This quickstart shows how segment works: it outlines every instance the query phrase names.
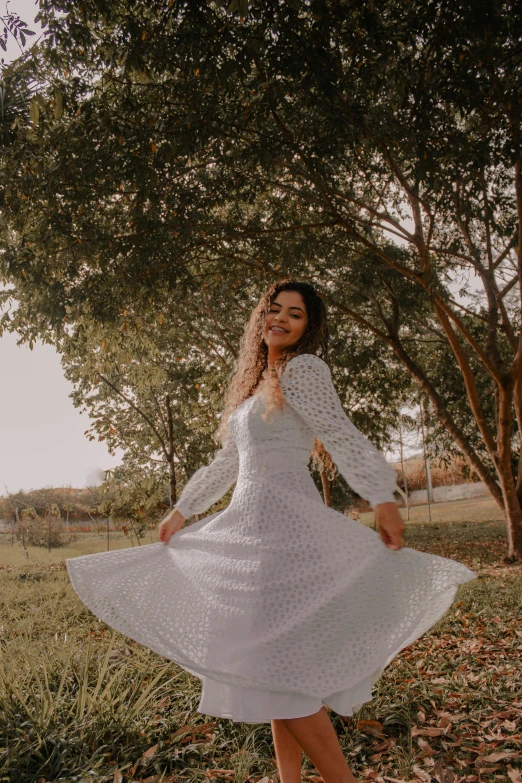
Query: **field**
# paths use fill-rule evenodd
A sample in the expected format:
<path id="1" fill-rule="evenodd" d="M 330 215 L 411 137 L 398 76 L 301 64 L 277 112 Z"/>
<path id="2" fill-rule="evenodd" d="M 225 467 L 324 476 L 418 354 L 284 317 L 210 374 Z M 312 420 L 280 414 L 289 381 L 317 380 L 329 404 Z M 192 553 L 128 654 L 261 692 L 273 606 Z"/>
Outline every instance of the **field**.
<path id="1" fill-rule="evenodd" d="M 84 606 L 73 591 L 64 568 L 63 558 L 106 549 L 106 538 L 87 535 L 66 550 L 29 550 L 29 557 L 5 535 L 0 552 L 0 780 L 16 783 L 52 781 L 110 781 L 115 783 L 219 780 L 279 783 L 269 725 L 241 724 L 196 713 L 200 692 L 200 679 L 104 625 Z M 355 716 L 345 717 L 330 713 L 353 772 L 360 781 L 463 783 L 503 781 L 521 783 L 522 737 L 522 567 L 504 565 L 505 529 L 494 504 L 487 499 L 435 505 L 431 524 L 427 522 L 426 506 L 413 509 L 405 532 L 406 545 L 461 560 L 480 574 L 478 579 L 461 587 L 452 608 L 430 632 L 401 652 L 387 668 L 374 689 L 374 699 Z M 318 782 L 322 779 L 303 754 L 302 780 Z M 128 538 L 111 536 L 111 547 L 132 545 Z M 372 524 L 372 515 L 364 515 L 363 524 Z"/>

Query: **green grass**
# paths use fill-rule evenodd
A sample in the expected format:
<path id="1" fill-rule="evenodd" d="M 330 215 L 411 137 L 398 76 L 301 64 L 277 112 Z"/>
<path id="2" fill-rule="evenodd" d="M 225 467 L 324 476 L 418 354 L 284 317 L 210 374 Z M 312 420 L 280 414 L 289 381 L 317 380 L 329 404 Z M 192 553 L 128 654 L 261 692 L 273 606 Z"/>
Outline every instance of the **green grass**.
<path id="1" fill-rule="evenodd" d="M 81 533 L 77 540 L 65 546 L 57 548 L 51 548 L 50 552 L 44 547 L 27 546 L 27 551 L 15 540 L 13 545 L 10 533 L 1 533 L 0 538 L 0 566 L 11 566 L 35 564 L 41 565 L 64 562 L 66 559 L 86 554 L 90 554 L 107 550 L 107 537 L 105 533 Z M 110 532 L 109 549 L 111 550 L 149 544 L 157 540 L 156 531 L 149 531 L 145 538 L 138 539 L 133 535 L 126 536 L 121 532 Z"/>
<path id="2" fill-rule="evenodd" d="M 410 509 L 410 522 L 427 524 L 443 522 L 454 523 L 469 522 L 473 524 L 481 522 L 503 522 L 503 513 L 496 502 L 488 496 L 471 499 L 432 504 L 431 509 L 431 522 L 430 517 L 430 508 L 426 505 L 415 506 Z M 373 520 L 373 512 L 361 514 L 361 521 L 369 522 Z M 404 520 L 408 523 L 406 508 L 400 508 L 400 513 Z"/>
<path id="3" fill-rule="evenodd" d="M 196 713 L 200 695 L 200 679 L 99 622 L 73 592 L 62 558 L 75 556 L 69 551 L 52 550 L 55 562 L 45 562 L 46 551 L 42 549 L 40 563 L 30 561 L 0 568 L 0 780 L 18 783 L 37 781 L 159 781 L 258 781 L 265 777 L 278 782 L 270 725 L 241 724 Z M 521 717 L 522 568 L 500 564 L 505 551 L 505 529 L 495 520 L 474 522 L 410 522 L 405 530 L 406 545 L 459 559 L 480 573 L 479 579 L 461 586 L 453 607 L 430 632 L 398 655 L 377 683 L 372 701 L 349 719 L 330 713 L 350 766 L 359 780 L 438 781 L 441 767 L 454 773 L 456 783 L 515 781 L 522 754 Z M 103 541 L 84 538 L 76 555 L 103 549 Z M 308 759 L 303 754 L 303 780 L 321 780 Z M 15 549 L 4 543 L 1 556 L 6 563 L 6 549 Z"/>

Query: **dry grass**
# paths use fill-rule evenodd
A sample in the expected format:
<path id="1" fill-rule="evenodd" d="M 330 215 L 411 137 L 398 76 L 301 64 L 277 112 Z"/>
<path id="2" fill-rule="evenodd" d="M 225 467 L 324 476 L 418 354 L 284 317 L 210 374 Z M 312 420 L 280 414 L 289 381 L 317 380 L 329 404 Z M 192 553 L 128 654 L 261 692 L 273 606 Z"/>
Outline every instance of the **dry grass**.
<path id="1" fill-rule="evenodd" d="M 0 567 L 0 780 L 12 783 L 32 783 L 40 778 L 49 781 L 163 782 L 208 780 L 278 782 L 269 725 L 236 724 L 226 719 L 215 719 L 195 712 L 201 692 L 199 679 L 99 622 L 76 596 L 61 562 Z M 349 719 L 330 713 L 344 750 L 356 777 L 362 781 L 419 781 L 423 783 L 520 783 L 518 768 L 522 755 L 521 714 L 522 567 L 500 565 L 505 545 L 505 529 L 496 521 L 460 522 L 453 521 L 411 522 L 406 529 L 407 545 L 460 559 L 481 573 L 479 579 L 461 586 L 454 606 L 434 628 L 395 658 L 376 685 L 374 699 Z M 315 770 L 303 754 L 303 780 L 321 781 Z M 84 540 L 80 554 L 103 549 L 103 541 Z M 61 551 L 60 558 L 75 555 Z"/>
<path id="2" fill-rule="evenodd" d="M 95 553 L 107 550 L 107 534 L 89 533 L 80 534 L 77 540 L 65 546 L 57 548 L 52 548 L 50 552 L 44 547 L 27 546 L 27 551 L 17 542 L 11 543 L 11 535 L 3 533 L 0 537 L 0 566 L 17 565 L 45 565 L 61 563 L 67 559 L 81 555 Z M 151 531 L 146 537 L 139 540 L 139 544 L 136 536 L 126 536 L 120 532 L 110 532 L 109 549 L 111 550 L 149 544 L 155 541 L 155 532 Z"/>
<path id="3" fill-rule="evenodd" d="M 432 522 L 460 523 L 465 522 L 472 524 L 482 522 L 504 522 L 503 514 L 497 504 L 491 497 L 484 497 L 432 504 L 431 513 Z M 430 524 L 429 509 L 427 504 L 410 508 L 410 522 Z M 373 524 L 373 511 L 361 514 L 360 520 L 366 524 Z M 407 522 L 407 513 L 406 508 L 400 508 L 401 517 Z"/>

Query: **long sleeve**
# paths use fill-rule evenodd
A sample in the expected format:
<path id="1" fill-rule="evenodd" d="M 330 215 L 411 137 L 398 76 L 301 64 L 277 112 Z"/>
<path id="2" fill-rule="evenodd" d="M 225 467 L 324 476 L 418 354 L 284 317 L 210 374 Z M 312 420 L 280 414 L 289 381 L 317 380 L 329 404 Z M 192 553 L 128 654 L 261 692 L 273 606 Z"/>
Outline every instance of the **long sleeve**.
<path id="1" fill-rule="evenodd" d="M 332 381 L 329 366 L 320 358 L 312 354 L 300 354 L 289 361 L 282 376 L 281 385 L 286 400 L 305 421 L 331 455 L 339 470 L 351 487 L 374 507 L 380 503 L 394 501 L 394 493 L 397 489 L 395 471 L 378 450 L 353 424 L 345 413 Z"/>
<path id="2" fill-rule="evenodd" d="M 178 510 L 186 518 L 196 513 L 203 513 L 214 503 L 221 498 L 237 479 L 239 468 L 239 456 L 235 441 L 230 437 L 215 456 L 211 463 L 198 469 L 185 485 L 174 508 Z"/>

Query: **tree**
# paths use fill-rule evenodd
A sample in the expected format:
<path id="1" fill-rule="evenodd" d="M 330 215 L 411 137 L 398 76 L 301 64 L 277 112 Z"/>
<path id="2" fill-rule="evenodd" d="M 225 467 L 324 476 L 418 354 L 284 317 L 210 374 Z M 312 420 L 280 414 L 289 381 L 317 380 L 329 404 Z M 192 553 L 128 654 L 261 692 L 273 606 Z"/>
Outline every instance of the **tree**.
<path id="1" fill-rule="evenodd" d="M 74 383 L 74 390 L 71 396 L 75 405 L 86 410 L 92 423 L 86 434 L 91 439 L 104 440 L 112 454 L 118 447 L 125 451 L 124 467 L 134 475 L 140 472 L 164 481 L 169 485 L 169 506 L 174 506 L 177 500 L 179 481 L 185 482 L 200 463 L 208 462 L 216 446 L 211 437 L 218 424 L 216 416 L 224 369 L 228 367 L 226 360 L 221 364 L 194 349 L 180 324 L 174 325 L 167 311 L 157 316 L 152 323 L 125 310 L 124 320 L 118 328 L 86 322 L 79 324 L 72 335 L 63 337 L 59 344 L 66 377 Z M 218 351 L 218 342 L 214 341 L 214 351 Z"/>
<path id="2" fill-rule="evenodd" d="M 100 515 L 112 518 L 115 522 L 130 523 L 139 545 L 139 538 L 144 537 L 151 523 L 156 522 L 165 510 L 164 495 L 164 484 L 158 476 L 153 474 L 146 476 L 140 471 L 134 471 L 119 467 L 107 472 L 106 480 L 102 486 L 102 498 L 95 511 Z"/>
<path id="3" fill-rule="evenodd" d="M 520 306 L 522 192 L 520 67 L 522 20 L 519 8 L 509 3 L 390 2 L 382 9 L 363 1 L 310 0 L 301 3 L 253 1 L 241 17 L 217 3 L 200 1 L 187 4 L 107 5 L 102 11 L 65 2 L 65 15 L 57 20 L 48 4 L 49 45 L 34 55 L 33 69 L 42 82 L 40 117 L 13 148 L 8 160 L 2 267 L 20 303 L 9 324 L 28 335 L 60 329 L 86 315 L 110 323 L 119 318 L 127 299 L 142 307 L 156 287 L 190 291 L 197 297 L 204 283 L 253 286 L 284 272 L 318 281 L 334 312 L 387 347 L 388 365 L 406 371 L 428 398 L 434 415 L 504 510 L 508 521 L 508 558 L 522 557 L 522 470 L 519 441 L 522 420 Z M 457 302 L 453 288 L 476 273 L 481 295 Z M 458 400 L 446 395 L 448 375 L 452 391 L 464 389 Z"/>

